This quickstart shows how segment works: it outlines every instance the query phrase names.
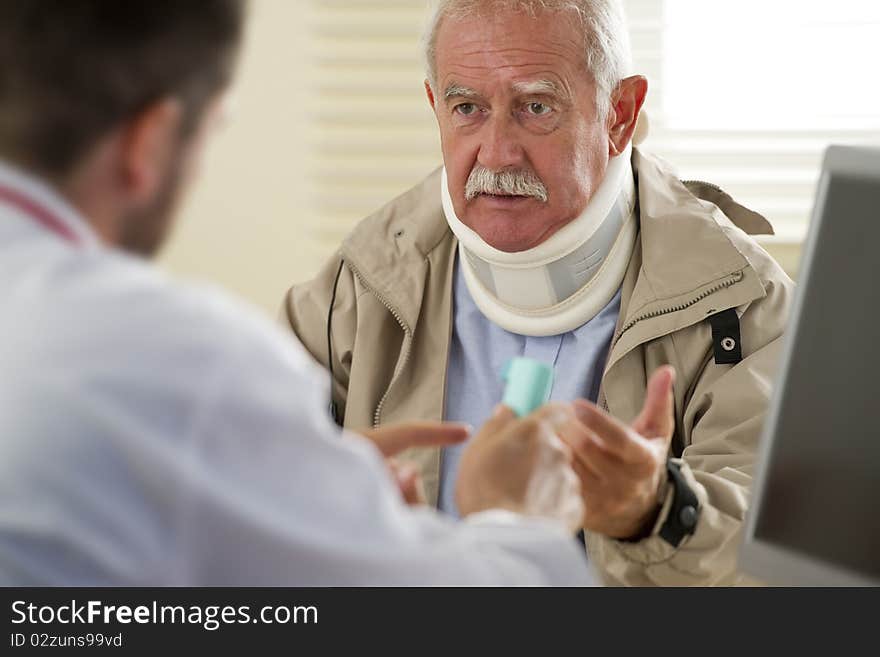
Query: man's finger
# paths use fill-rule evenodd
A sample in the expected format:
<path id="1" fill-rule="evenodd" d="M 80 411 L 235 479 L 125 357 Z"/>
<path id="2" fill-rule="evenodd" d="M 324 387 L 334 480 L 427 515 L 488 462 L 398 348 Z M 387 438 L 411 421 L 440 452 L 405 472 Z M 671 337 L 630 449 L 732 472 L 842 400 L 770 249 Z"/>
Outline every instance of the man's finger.
<path id="1" fill-rule="evenodd" d="M 576 400 L 573 404 L 577 418 L 596 435 L 599 443 L 610 452 L 627 462 L 640 460 L 644 458 L 645 448 L 642 440 L 633 434 L 629 427 L 591 403 L 585 400 Z"/>
<path id="2" fill-rule="evenodd" d="M 586 444 L 595 440 L 595 434 L 578 420 L 566 423 L 557 433 L 560 439 L 568 445 L 571 450 L 573 465 L 578 465 L 592 470 L 594 476 L 601 479 L 601 473 L 592 469 L 590 465 L 580 456 L 580 452 L 583 451 Z"/>
<path id="3" fill-rule="evenodd" d="M 622 476 L 627 478 L 632 477 L 626 464 L 611 454 L 593 440 L 582 441 L 575 458 L 584 466 L 595 473 L 603 480 L 614 479 Z"/>
<path id="4" fill-rule="evenodd" d="M 418 468 L 411 464 L 402 464 L 392 468 L 400 490 L 403 497 L 406 503 L 411 506 L 417 506 L 426 504 L 425 496 Z"/>
<path id="5" fill-rule="evenodd" d="M 585 494 L 589 493 L 594 494 L 602 489 L 604 480 L 601 476 L 582 460 L 576 458 L 571 465 L 573 469 L 581 481 L 582 492 Z"/>
<path id="6" fill-rule="evenodd" d="M 553 402 L 543 405 L 530 416 L 531 417 L 538 419 L 548 424 L 552 429 L 556 430 L 574 418 L 573 408 L 570 403 Z"/>
<path id="7" fill-rule="evenodd" d="M 641 412 L 633 424 L 633 429 L 646 438 L 659 438 L 670 439 L 674 431 L 675 424 L 673 387 L 676 375 L 675 369 L 670 366 L 663 366 L 654 372 L 648 383 L 645 401 Z"/>
<path id="8" fill-rule="evenodd" d="M 364 436 L 373 442 L 384 456 L 389 457 L 411 448 L 444 446 L 460 443 L 466 440 L 471 433 L 471 429 L 468 425 L 452 423 L 432 422 L 413 422 L 390 425 L 360 432 Z"/>
<path id="9" fill-rule="evenodd" d="M 500 404 L 494 407 L 491 417 L 479 428 L 479 434 L 485 436 L 491 436 L 496 435 L 502 432 L 506 426 L 517 419 L 514 411 L 510 407 Z"/>

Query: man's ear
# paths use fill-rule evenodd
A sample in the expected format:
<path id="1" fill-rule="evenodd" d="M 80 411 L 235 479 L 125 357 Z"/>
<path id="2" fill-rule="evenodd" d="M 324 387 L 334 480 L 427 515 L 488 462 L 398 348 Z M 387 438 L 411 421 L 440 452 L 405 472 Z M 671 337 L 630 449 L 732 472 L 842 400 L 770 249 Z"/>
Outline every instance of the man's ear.
<path id="1" fill-rule="evenodd" d="M 433 90 L 428 79 L 424 80 L 424 85 L 427 97 L 430 105 L 432 109 L 436 112 L 436 101 Z"/>
<path id="2" fill-rule="evenodd" d="M 609 147 L 609 154 L 613 157 L 623 152 L 632 139 L 638 119 L 646 98 L 648 90 L 648 80 L 642 76 L 633 76 L 622 80 L 612 97 L 612 108 L 608 119 Z"/>
<path id="3" fill-rule="evenodd" d="M 178 148 L 184 111 L 181 102 L 175 99 L 167 98 L 150 105 L 129 121 L 123 132 L 121 165 L 122 183 L 130 200 L 136 203 L 149 203 L 163 183 L 168 167 Z"/>

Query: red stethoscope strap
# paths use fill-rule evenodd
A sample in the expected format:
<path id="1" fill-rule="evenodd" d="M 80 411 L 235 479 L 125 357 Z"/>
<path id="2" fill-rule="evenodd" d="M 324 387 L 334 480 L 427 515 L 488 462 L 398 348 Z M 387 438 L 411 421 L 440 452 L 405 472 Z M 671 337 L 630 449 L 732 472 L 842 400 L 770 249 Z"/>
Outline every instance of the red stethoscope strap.
<path id="1" fill-rule="evenodd" d="M 80 239 L 73 229 L 46 208 L 27 196 L 11 188 L 0 185 L 0 203 L 6 203 L 20 210 L 46 229 L 72 243 L 79 243 Z"/>

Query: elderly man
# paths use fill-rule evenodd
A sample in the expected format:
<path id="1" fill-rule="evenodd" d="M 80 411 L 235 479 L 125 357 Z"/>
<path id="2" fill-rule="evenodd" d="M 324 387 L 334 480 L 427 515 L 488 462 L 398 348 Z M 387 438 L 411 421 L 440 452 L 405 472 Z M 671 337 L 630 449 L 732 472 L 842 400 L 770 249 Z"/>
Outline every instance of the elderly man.
<path id="1" fill-rule="evenodd" d="M 645 77 L 628 77 L 629 51 L 621 8 L 616 0 L 445 0 L 438 3 L 427 37 L 427 94 L 440 129 L 445 167 L 362 222 L 314 281 L 291 289 L 285 307 L 292 329 L 333 376 L 334 412 L 339 422 L 354 428 L 418 418 L 481 422 L 502 395 L 499 371 L 512 356 L 540 358 L 555 367 L 554 399 L 577 400 L 577 416 L 559 431 L 573 449 L 583 492 L 587 554 L 608 583 L 630 585 L 737 584 L 736 549 L 747 505 L 755 453 L 792 292 L 792 281 L 746 233 L 770 232 L 768 223 L 710 184 L 681 182 L 667 165 L 631 146 L 647 90 Z M 455 484 L 461 447 L 411 452 L 420 465 L 430 500 L 449 513 L 456 514 Z"/>

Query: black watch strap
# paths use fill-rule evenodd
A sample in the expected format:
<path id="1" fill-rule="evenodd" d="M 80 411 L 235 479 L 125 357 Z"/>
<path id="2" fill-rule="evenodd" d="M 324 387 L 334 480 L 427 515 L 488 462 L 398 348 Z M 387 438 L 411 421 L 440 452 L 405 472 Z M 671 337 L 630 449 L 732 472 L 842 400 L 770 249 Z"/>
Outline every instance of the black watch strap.
<path id="1" fill-rule="evenodd" d="M 669 511 L 666 521 L 661 528 L 659 534 L 666 542 L 676 548 L 680 545 L 685 538 L 695 532 L 700 511 L 699 500 L 681 472 L 679 463 L 670 459 L 667 463 L 667 470 L 670 484 L 672 484 L 674 491 L 672 506 Z"/>

